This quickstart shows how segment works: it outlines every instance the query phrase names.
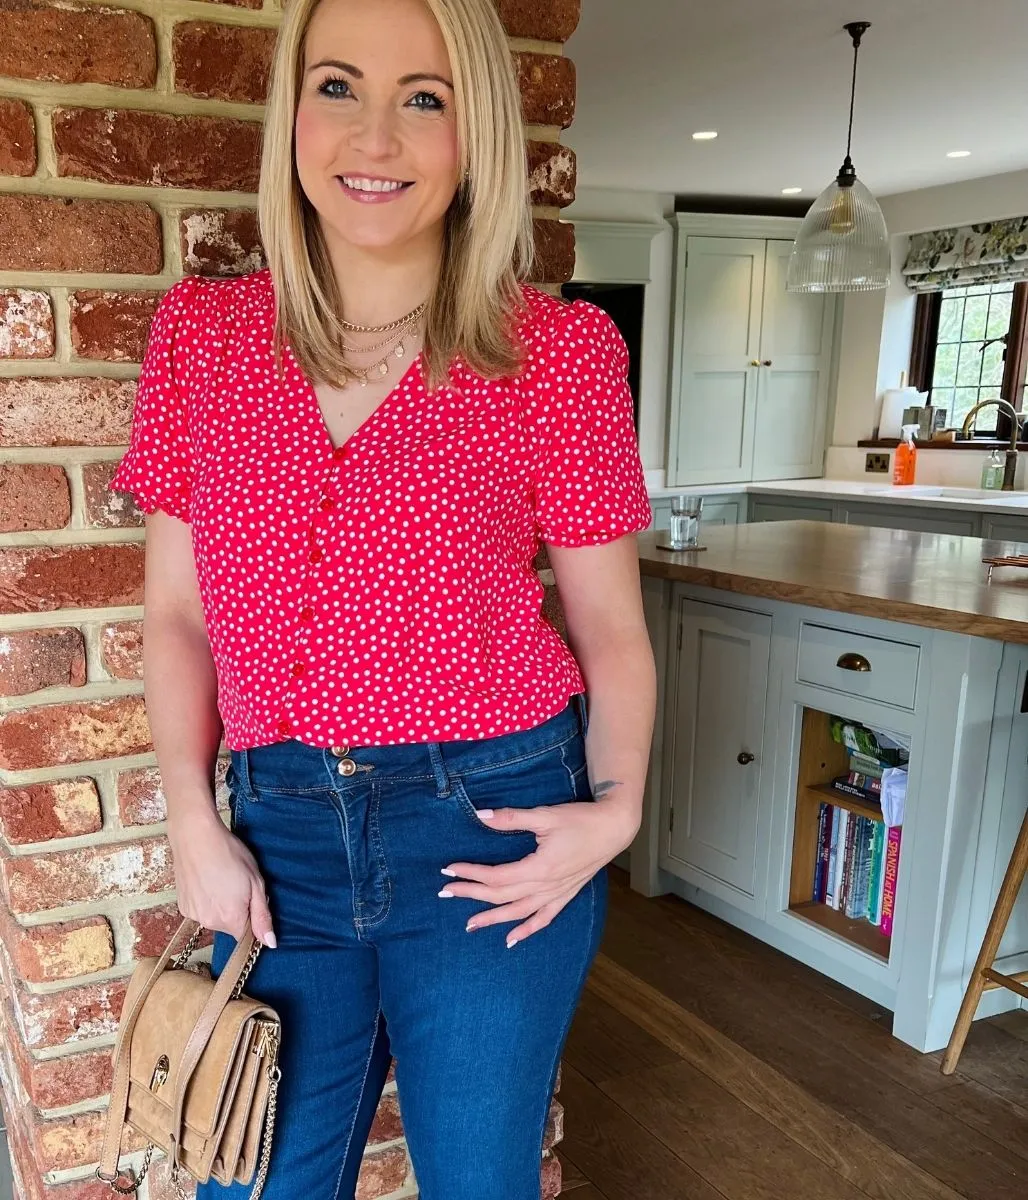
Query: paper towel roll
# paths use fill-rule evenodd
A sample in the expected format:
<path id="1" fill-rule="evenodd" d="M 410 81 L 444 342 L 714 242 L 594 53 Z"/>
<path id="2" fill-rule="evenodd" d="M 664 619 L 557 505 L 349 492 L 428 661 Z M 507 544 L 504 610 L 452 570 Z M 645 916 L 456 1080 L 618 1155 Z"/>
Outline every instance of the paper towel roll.
<path id="1" fill-rule="evenodd" d="M 907 387 L 888 389 L 883 393 L 882 409 L 879 425 L 879 438 L 900 438 L 902 421 L 904 409 L 923 402 L 928 394 L 919 392 L 915 387 Z"/>

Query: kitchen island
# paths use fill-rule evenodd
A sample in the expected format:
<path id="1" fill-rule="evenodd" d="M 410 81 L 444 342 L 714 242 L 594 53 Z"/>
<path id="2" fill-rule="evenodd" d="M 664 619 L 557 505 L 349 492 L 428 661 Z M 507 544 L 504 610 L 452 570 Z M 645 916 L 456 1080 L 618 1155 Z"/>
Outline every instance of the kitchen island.
<path id="1" fill-rule="evenodd" d="M 975 538 L 803 521 L 786 521 L 702 529 L 703 551 L 675 553 L 658 549 L 653 529 L 638 538 L 647 620 L 658 666 L 658 710 L 642 829 L 630 853 L 633 887 L 647 895 L 675 892 L 894 1011 L 893 1035 L 924 1052 L 945 1046 L 1028 800 L 1028 571 L 997 567 L 990 584 L 981 558 L 1001 547 Z M 871 839 L 882 807 L 832 788 L 852 764 L 848 750 L 831 736 L 841 724 L 875 733 L 908 762 L 889 923 L 824 901 L 831 816 L 838 810 Z M 1028 896 L 1023 896 L 1007 930 L 997 968 L 1009 972 L 1028 969 Z M 1017 996 L 1001 989 L 985 994 L 979 1016 L 1018 1006 Z"/>

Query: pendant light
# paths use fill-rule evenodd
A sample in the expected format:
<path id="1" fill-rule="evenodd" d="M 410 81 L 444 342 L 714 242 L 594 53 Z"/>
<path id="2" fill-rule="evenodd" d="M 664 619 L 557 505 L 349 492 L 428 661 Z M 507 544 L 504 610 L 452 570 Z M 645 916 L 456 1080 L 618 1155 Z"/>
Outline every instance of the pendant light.
<path id="1" fill-rule="evenodd" d="M 858 50 L 862 36 L 870 26 L 869 21 L 847 23 L 844 28 L 851 36 L 854 54 L 846 156 L 836 178 L 816 199 L 804 218 L 788 262 L 786 287 L 789 292 L 812 293 L 870 291 L 887 287 L 890 273 L 890 256 L 888 235 L 883 214 L 872 194 L 857 178 L 850 155 L 852 133 Z"/>

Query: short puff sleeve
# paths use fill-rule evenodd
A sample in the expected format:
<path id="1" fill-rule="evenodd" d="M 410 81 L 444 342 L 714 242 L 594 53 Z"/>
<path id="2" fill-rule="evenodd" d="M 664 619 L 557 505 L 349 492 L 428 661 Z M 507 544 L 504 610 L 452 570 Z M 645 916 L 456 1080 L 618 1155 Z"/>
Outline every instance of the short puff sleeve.
<path id="1" fill-rule="evenodd" d="M 542 373 L 539 379 L 541 440 L 535 475 L 535 515 L 540 537 L 549 544 L 566 547 L 602 544 L 649 527 L 652 515 L 633 417 L 633 401 L 627 378 L 629 359 L 626 343 L 611 317 L 598 306 L 583 300 L 573 301 L 549 344 L 541 348 Z"/>
<path id="2" fill-rule="evenodd" d="M 191 276 L 179 280 L 163 295 L 153 317 L 136 391 L 129 447 L 108 485 L 110 490 L 133 493 L 140 510 L 149 514 L 160 508 L 188 524 L 194 465 L 188 429 L 186 395 L 183 380 L 186 351 L 183 326 L 194 305 L 201 279 Z"/>

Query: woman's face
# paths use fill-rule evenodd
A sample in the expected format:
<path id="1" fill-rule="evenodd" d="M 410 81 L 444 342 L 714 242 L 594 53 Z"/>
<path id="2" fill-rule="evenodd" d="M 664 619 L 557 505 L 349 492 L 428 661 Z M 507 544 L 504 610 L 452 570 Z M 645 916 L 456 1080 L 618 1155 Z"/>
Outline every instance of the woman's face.
<path id="1" fill-rule="evenodd" d="M 326 239 L 369 249 L 400 249 L 413 239 L 441 234 L 443 218 L 453 198 L 459 179 L 459 154 L 450 63 L 439 28 L 423 0 L 321 0 L 308 29 L 295 127 L 296 164 L 303 191 L 320 216 Z"/>

